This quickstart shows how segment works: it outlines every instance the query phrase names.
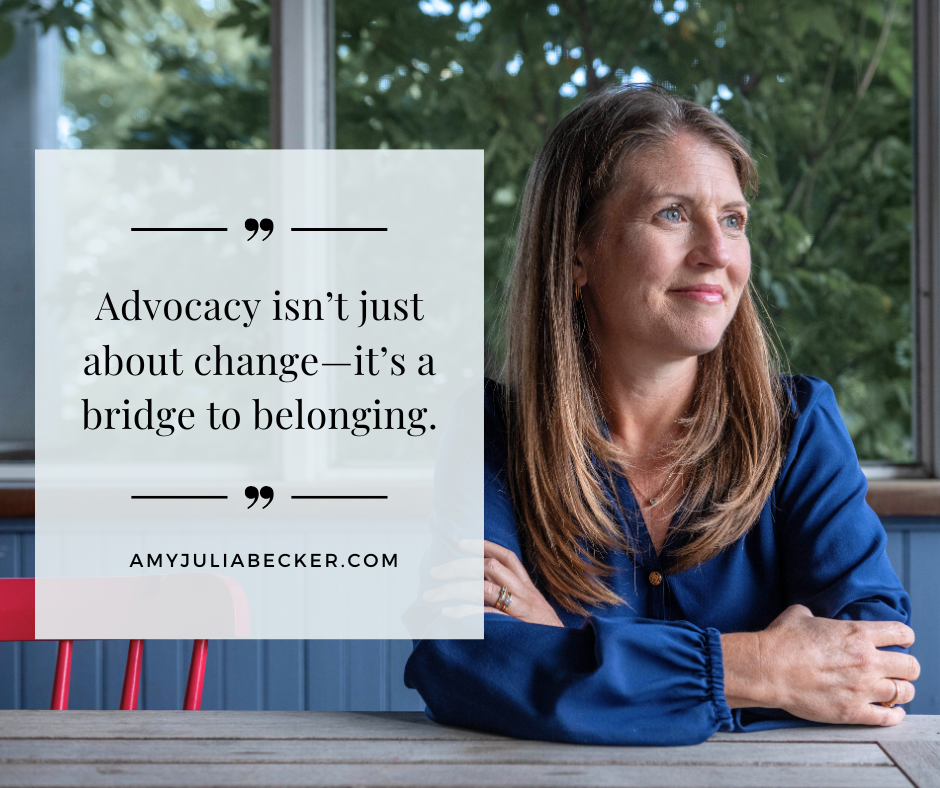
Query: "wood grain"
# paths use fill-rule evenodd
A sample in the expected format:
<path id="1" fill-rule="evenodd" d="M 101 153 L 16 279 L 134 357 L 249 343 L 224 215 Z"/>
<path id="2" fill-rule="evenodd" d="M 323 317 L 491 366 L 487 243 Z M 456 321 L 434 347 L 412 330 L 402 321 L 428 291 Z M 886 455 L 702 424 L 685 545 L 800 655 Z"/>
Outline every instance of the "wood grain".
<path id="1" fill-rule="evenodd" d="M 516 741 L 505 737 L 441 725 L 430 720 L 422 712 L 294 712 L 272 711 L 204 711 L 197 713 L 177 711 L 139 711 L 132 714 L 118 711 L 0 711 L 0 739 L 164 739 L 271 739 L 300 740 L 323 739 L 400 740 L 469 740 Z M 940 716 L 908 715 L 900 725 L 888 728 L 868 726 L 813 726 L 744 733 L 717 733 L 709 741 L 746 742 L 841 742 L 874 743 L 923 740 L 940 742 Z"/>
<path id="2" fill-rule="evenodd" d="M 919 788 L 940 788 L 940 742 L 922 741 L 906 742 L 902 741 L 884 743 L 882 747 L 909 779 Z"/>
<path id="3" fill-rule="evenodd" d="M 0 787 L 27 786 L 31 788 L 72 788 L 80 786 L 133 786 L 137 788 L 165 788 L 231 786 L 419 786 L 446 786 L 450 788 L 497 788 L 520 786 L 545 786 L 549 788 L 577 786 L 644 787 L 681 785 L 687 788 L 747 787 L 752 788 L 908 788 L 912 785 L 895 767 L 859 766 L 787 766 L 756 768 L 750 765 L 728 766 L 677 765 L 636 766 L 518 765 L 408 765 L 392 764 L 372 765 L 342 764 L 315 766 L 304 764 L 258 765 L 254 766 L 213 764 L 153 765 L 131 764 L 61 765 L 11 764 L 0 769 Z"/>
<path id="4" fill-rule="evenodd" d="M 0 711 L 0 788 L 11 786 L 131 786 L 135 788 L 234 786 L 448 786 L 454 788 L 537 786 L 655 786 L 789 788 L 937 788 L 940 771 L 940 717 L 909 716 L 902 725 L 891 728 L 820 726 L 740 734 L 721 734 L 700 745 L 688 747 L 596 747 L 515 740 L 437 725 L 421 713 L 363 712 L 91 712 Z"/>
<path id="5" fill-rule="evenodd" d="M 56 740 L 16 740 L 0 740 L 0 764 L 158 763 L 296 763 L 319 764 L 335 763 L 486 764 L 672 765 L 687 764 L 714 765 L 743 765 L 893 766 L 892 760 L 875 744 L 843 744 L 737 743 L 712 742 L 690 747 L 605 747 L 514 741 L 381 741 L 331 740 L 309 741 L 260 740 Z"/>
<path id="6" fill-rule="evenodd" d="M 717 733 L 708 741 L 730 741 L 743 742 L 752 741 L 775 742 L 864 742 L 881 743 L 895 741 L 929 741 L 940 742 L 940 716 L 922 715 L 907 715 L 900 725 L 890 727 L 839 725 L 790 728 L 744 733 Z"/>
<path id="7" fill-rule="evenodd" d="M 198 713 L 178 711 L 139 711 L 132 713 L 113 711 L 70 711 L 66 713 L 47 711 L 0 711 L 0 738 L 58 739 L 159 738 L 190 739 L 310 739 L 473 740 L 506 740 L 506 738 L 437 724 L 419 712 L 301 712 L 265 711 L 202 711 Z"/>
<path id="8" fill-rule="evenodd" d="M 31 488 L 0 488 L 0 518 L 33 518 L 35 514 L 35 490 Z"/>
<path id="9" fill-rule="evenodd" d="M 907 480 L 870 480 L 866 499 L 869 504 L 880 517 L 907 516 L 940 516 L 940 479 L 911 479 Z"/>

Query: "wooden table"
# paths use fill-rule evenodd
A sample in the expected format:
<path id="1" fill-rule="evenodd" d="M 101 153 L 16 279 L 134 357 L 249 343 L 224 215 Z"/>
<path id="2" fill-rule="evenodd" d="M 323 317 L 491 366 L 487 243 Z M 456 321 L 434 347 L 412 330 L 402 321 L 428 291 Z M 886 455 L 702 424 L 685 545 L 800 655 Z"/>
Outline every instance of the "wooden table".
<path id="1" fill-rule="evenodd" d="M 0 711 L 0 786 L 468 786 L 749 786 L 879 788 L 940 786 L 940 716 L 910 716 L 896 728 L 831 727 L 794 729 L 748 734 L 719 734 L 699 746 L 671 748 L 594 747 L 519 741 L 440 726 L 418 713 L 284 712 L 92 712 Z"/>

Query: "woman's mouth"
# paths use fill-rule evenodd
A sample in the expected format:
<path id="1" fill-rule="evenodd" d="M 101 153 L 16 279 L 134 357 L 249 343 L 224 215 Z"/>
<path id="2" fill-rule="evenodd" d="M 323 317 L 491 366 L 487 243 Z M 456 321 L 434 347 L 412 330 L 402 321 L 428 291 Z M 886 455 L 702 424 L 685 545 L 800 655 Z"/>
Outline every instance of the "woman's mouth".
<path id="1" fill-rule="evenodd" d="M 720 285 L 709 285 L 703 284 L 670 290 L 669 292 L 678 296 L 686 298 L 707 304 L 722 304 L 724 291 Z"/>

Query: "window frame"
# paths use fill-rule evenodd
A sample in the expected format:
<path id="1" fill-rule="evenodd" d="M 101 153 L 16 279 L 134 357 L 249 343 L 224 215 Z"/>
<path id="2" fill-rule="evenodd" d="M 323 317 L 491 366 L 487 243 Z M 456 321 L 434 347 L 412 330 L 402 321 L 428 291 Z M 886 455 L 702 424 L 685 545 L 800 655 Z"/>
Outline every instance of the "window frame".
<path id="1" fill-rule="evenodd" d="M 937 289 L 940 285 L 940 9 L 934 0 L 913 0 L 914 116 L 914 217 L 912 253 L 912 269 L 915 362 L 914 369 L 914 389 L 915 395 L 913 429 L 916 477 L 937 479 L 940 475 L 940 294 Z M 878 467 L 892 467 L 880 463 Z"/>
<path id="2" fill-rule="evenodd" d="M 940 10 L 934 0 L 913 0 L 913 88 L 915 185 L 913 190 L 912 285 L 913 327 L 915 353 L 912 400 L 912 436 L 915 461 L 905 464 L 873 461 L 861 463 L 867 478 L 884 492 L 891 490 L 893 480 L 940 480 L 940 286 Z M 274 148 L 330 148 L 335 144 L 334 45 L 333 0 L 304 0 L 294 3 L 272 0 L 272 110 L 272 137 Z M 895 488 L 894 497 L 903 497 L 910 492 L 903 485 Z M 935 491 L 937 514 L 940 514 L 940 484 Z M 284 68 L 290 63 L 302 64 L 301 68 Z"/>
<path id="3" fill-rule="evenodd" d="M 882 514 L 921 514 L 940 517 L 940 7 L 932 0 L 913 0 L 913 90 L 915 183 L 913 193 L 912 288 L 914 348 L 912 433 L 915 459 L 913 463 L 865 462 L 862 467 L 870 481 L 869 497 Z M 271 113 L 272 148 L 323 149 L 335 146 L 334 55 L 334 0 L 272 0 L 271 23 L 272 65 Z M 33 463 L 5 461 L 0 451 L 0 486 L 9 491 L 31 487 L 35 476 Z M 39 94 L 41 80 L 33 87 Z"/>

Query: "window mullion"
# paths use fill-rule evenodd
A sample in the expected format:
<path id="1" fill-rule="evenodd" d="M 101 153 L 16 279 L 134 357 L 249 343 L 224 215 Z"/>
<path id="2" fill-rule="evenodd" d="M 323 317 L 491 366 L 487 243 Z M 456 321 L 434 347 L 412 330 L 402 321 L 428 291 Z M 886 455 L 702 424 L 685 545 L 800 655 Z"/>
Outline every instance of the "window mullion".
<path id="1" fill-rule="evenodd" d="M 274 147 L 289 149 L 326 149 L 334 147 L 334 129 L 333 38 L 334 32 L 332 0 L 272 0 L 272 90 L 275 94 L 272 103 L 272 143 Z"/>
<path id="2" fill-rule="evenodd" d="M 934 0 L 914 0 L 914 18 L 915 210 L 913 254 L 914 260 L 913 292 L 915 353 L 914 388 L 914 433 L 918 462 L 930 477 L 940 476 L 940 298 L 937 291 L 940 286 L 940 10 Z"/>

